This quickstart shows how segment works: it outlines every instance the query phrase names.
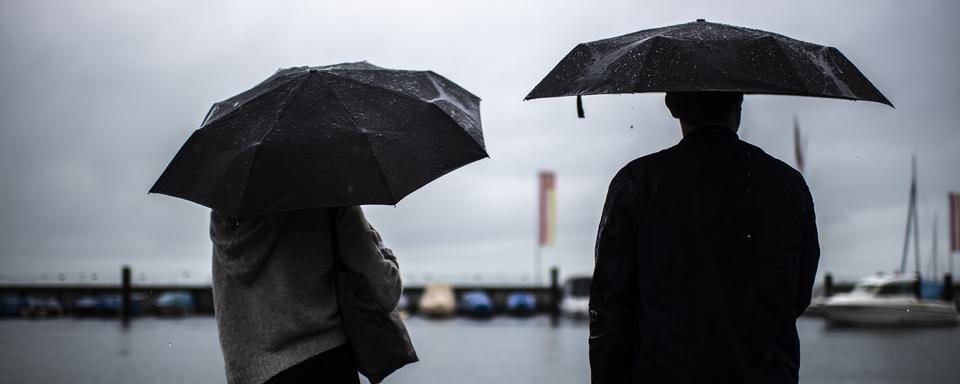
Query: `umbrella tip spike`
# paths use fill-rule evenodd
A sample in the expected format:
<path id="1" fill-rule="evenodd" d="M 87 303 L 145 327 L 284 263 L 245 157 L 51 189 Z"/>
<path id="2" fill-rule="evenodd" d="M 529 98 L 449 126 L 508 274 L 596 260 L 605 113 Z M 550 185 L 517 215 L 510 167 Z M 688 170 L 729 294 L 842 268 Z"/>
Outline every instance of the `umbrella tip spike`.
<path id="1" fill-rule="evenodd" d="M 696 22 L 702 23 L 707 21 L 706 20 L 701 18 L 700 19 L 696 19 Z"/>

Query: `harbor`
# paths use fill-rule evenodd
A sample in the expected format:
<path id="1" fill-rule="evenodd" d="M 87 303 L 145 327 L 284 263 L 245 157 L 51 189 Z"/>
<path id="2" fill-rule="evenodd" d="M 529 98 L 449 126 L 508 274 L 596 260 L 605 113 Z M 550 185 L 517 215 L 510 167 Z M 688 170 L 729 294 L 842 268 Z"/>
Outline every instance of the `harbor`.
<path id="1" fill-rule="evenodd" d="M 960 383 L 960 172 L 960 73 L 957 69 L 960 1 L 712 1 L 533 0 L 527 1 L 147 1 L 94 0 L 90 2 L 8 1 L 0 14 L 0 275 L 0 384 L 252 384 L 322 383 L 453 384 L 769 383 L 838 384 Z"/>
<path id="2" fill-rule="evenodd" d="M 139 317 L 162 316 L 214 315 L 212 286 L 205 284 L 166 283 L 133 283 L 129 269 L 123 268 L 118 276 L 129 278 L 118 282 L 0 282 L 0 318 L 15 319 L 37 319 L 65 317 L 114 319 L 123 323 Z M 571 276 L 561 281 L 559 271 L 555 268 L 550 271 L 548 285 L 479 283 L 435 283 L 404 286 L 398 307 L 404 313 L 433 319 L 459 316 L 483 318 L 499 315 L 522 317 L 545 315 L 555 320 L 562 316 L 586 319 L 590 285 L 590 276 Z M 883 297 L 893 297 L 893 312 L 907 312 L 911 305 L 921 306 L 932 301 L 951 303 L 947 316 L 953 320 L 944 325 L 956 324 L 957 297 L 960 287 L 948 273 L 940 284 L 926 282 L 920 287 L 913 280 L 882 274 L 858 281 L 835 281 L 829 274 L 814 288 L 815 294 L 807 315 L 828 317 L 825 304 L 831 301 L 842 303 L 851 294 L 862 296 L 863 285 L 883 293 Z M 883 288 L 879 284 L 888 281 L 899 285 Z M 901 326 L 914 325 L 907 322 Z"/>
<path id="3" fill-rule="evenodd" d="M 212 286 L 205 284 L 166 283 L 162 284 L 134 284 L 130 268 L 122 268 L 120 274 L 121 282 L 64 282 L 0 283 L 0 317 L 13 318 L 86 317 L 113 318 L 125 323 L 136 317 L 155 315 L 214 315 Z M 424 306 L 439 307 L 440 317 L 457 314 L 469 315 L 475 312 L 481 317 L 497 314 L 512 314 L 522 316 L 546 314 L 556 317 L 560 315 L 563 299 L 586 300 L 588 288 L 575 282 L 590 278 L 572 278 L 565 282 L 559 282 L 559 272 L 554 268 L 550 273 L 549 285 L 495 284 L 476 283 L 457 285 L 442 283 L 404 286 L 398 309 L 407 313 L 418 313 Z M 432 303 L 424 295 L 432 289 L 441 291 L 442 298 Z"/>

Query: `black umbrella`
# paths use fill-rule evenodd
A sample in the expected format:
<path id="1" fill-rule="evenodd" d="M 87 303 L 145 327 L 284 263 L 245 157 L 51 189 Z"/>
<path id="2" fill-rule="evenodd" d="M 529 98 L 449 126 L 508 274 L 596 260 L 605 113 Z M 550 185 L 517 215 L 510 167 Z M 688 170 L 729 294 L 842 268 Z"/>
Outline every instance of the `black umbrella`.
<path id="1" fill-rule="evenodd" d="M 450 171 L 487 156 L 481 131 L 479 98 L 450 81 L 430 71 L 407 71 L 386 69 L 362 62 L 318 67 L 301 67 L 281 70 L 252 89 L 212 106 L 205 120 L 181 148 L 150 191 L 186 199 L 235 217 L 243 217 L 308 208 L 373 204 L 395 204 L 408 194 Z"/>
<path id="2" fill-rule="evenodd" d="M 685 92 L 722 91 L 747 93 L 795 95 L 874 101 L 892 106 L 889 100 L 837 49 L 804 42 L 770 32 L 696 20 L 696 22 L 645 30 L 617 37 L 577 45 L 528 95 L 526 99 L 562 96 L 651 92 Z"/>

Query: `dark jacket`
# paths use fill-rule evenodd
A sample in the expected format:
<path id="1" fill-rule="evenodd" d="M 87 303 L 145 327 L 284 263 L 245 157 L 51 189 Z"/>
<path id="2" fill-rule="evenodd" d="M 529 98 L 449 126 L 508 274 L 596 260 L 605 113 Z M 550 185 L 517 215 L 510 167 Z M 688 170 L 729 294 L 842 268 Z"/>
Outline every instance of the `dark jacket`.
<path id="1" fill-rule="evenodd" d="M 709 126 L 689 133 L 678 145 L 630 162 L 612 179 L 599 227 L 594 276 L 591 289 L 590 356 L 593 383 L 794 383 L 798 381 L 799 345 L 795 321 L 809 304 L 819 256 L 819 250 L 812 198 L 800 173 L 754 146 L 742 141 L 731 130 Z"/>

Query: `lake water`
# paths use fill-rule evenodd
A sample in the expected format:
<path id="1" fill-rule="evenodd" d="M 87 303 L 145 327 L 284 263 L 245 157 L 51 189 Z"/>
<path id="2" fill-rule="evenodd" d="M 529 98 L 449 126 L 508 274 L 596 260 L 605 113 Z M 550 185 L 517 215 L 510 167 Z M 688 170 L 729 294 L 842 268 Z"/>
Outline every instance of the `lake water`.
<path id="1" fill-rule="evenodd" d="M 189 317 L 181 319 L 136 318 L 130 328 L 124 331 L 118 321 L 61 319 L 0 321 L 0 381 L 7 383 L 224 383 L 224 378 L 215 322 L 212 317 Z M 589 383 L 586 322 L 564 320 L 554 329 L 546 317 L 523 319 L 497 317 L 491 320 L 456 319 L 435 321 L 414 317 L 406 321 L 422 362 L 403 368 L 387 379 L 385 383 Z M 906 329 L 850 329 L 826 327 L 821 319 L 801 318 L 798 323 L 802 345 L 801 383 L 960 383 L 960 328 Z"/>

